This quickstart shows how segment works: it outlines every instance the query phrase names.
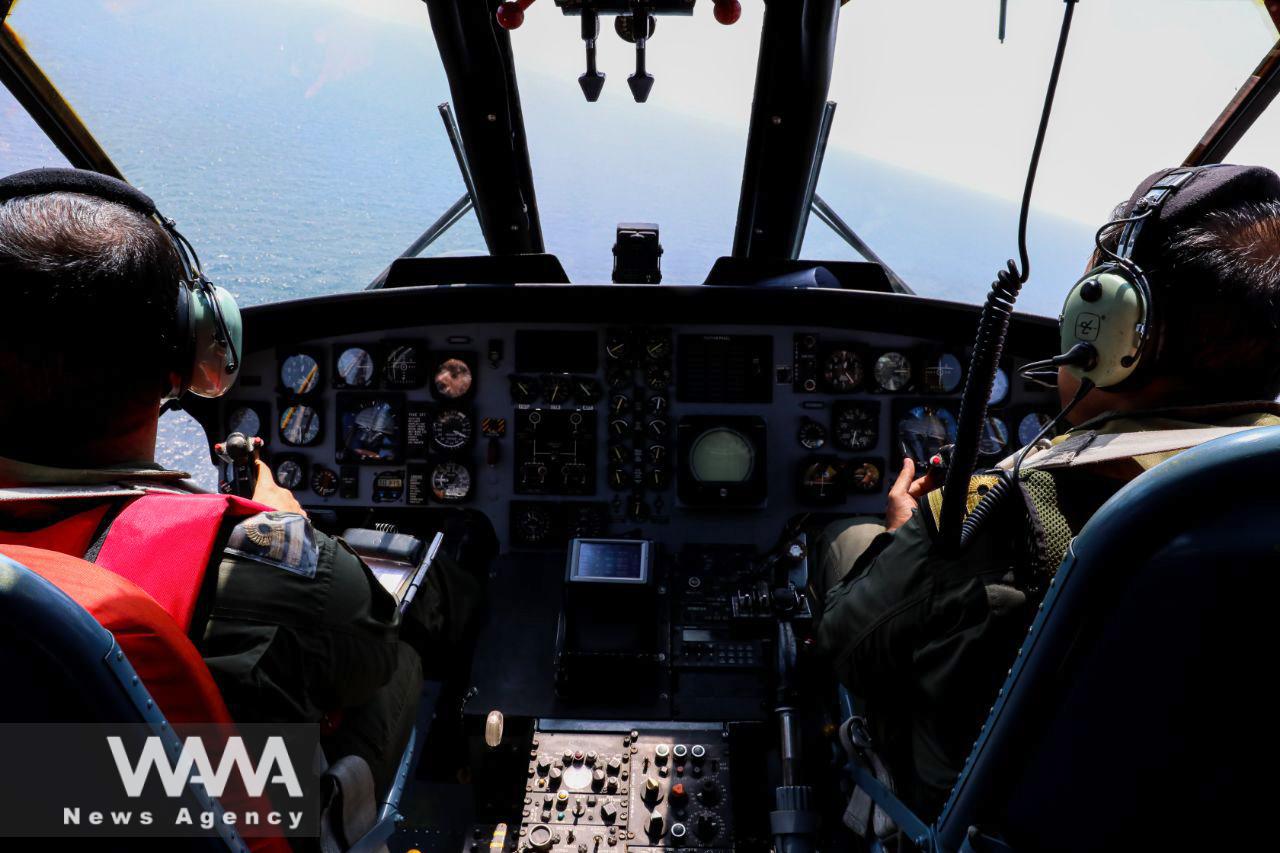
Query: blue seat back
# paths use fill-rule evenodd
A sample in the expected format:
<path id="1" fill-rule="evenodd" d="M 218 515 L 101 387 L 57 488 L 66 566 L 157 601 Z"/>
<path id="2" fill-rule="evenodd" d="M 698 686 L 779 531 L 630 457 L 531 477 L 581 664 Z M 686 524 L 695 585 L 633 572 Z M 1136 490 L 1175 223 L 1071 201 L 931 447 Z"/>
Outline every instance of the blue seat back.
<path id="1" fill-rule="evenodd" d="M 1198 843 L 1229 850 L 1254 838 L 1273 770 L 1272 684 L 1280 578 L 1280 426 L 1238 433 L 1185 452 L 1135 479 L 1103 506 L 1073 543 L 937 826 L 941 849 L 959 850 L 971 825 L 987 836 L 1001 837 L 1017 851 L 1184 848 Z"/>

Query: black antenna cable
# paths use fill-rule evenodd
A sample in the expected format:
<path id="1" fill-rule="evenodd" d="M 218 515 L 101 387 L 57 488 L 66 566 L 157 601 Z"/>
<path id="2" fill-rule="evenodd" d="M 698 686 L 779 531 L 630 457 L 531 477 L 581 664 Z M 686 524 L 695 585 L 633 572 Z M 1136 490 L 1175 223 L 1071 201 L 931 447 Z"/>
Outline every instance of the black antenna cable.
<path id="1" fill-rule="evenodd" d="M 1016 298 L 1030 274 L 1030 263 L 1027 245 L 1027 227 L 1032 193 L 1059 79 L 1077 0 L 1064 0 L 1065 8 L 1061 29 L 1022 197 L 1018 233 L 1020 267 L 1012 260 L 998 274 L 980 314 L 970 365 L 961 402 L 956 439 L 945 484 L 939 525 L 944 546 L 951 554 L 960 551 L 962 527 L 968 496 L 968 486 L 977 462 L 979 439 L 985 423 L 989 398 L 994 383 Z"/>

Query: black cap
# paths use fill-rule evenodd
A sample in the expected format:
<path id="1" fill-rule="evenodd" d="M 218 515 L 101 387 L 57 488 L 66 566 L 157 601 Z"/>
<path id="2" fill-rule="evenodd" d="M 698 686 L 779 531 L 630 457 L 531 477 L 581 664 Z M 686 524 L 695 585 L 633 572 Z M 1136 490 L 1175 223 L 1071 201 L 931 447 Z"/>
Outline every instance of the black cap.
<path id="1" fill-rule="evenodd" d="M 1134 259 L 1142 262 L 1143 247 L 1157 246 L 1175 229 L 1196 224 L 1212 213 L 1252 202 L 1280 201 L 1280 175 L 1266 167 L 1220 164 L 1197 168 L 1165 202 L 1154 218 L 1144 224 Z M 1131 216 L 1136 205 L 1156 184 L 1173 172 L 1182 171 L 1187 167 L 1173 167 L 1156 172 L 1140 183 L 1125 206 L 1125 216 Z"/>

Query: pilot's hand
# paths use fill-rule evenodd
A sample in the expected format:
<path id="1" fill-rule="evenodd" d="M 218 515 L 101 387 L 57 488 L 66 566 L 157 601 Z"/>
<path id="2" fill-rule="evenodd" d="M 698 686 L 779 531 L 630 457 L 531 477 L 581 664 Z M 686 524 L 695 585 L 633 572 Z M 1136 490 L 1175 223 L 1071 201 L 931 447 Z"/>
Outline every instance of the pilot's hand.
<path id="1" fill-rule="evenodd" d="M 305 517 L 307 514 L 292 493 L 275 482 L 271 470 L 260 458 L 256 463 L 257 467 L 257 477 L 252 500 L 280 511 L 299 514 Z"/>
<path id="2" fill-rule="evenodd" d="M 920 498 L 939 486 L 934 480 L 932 469 L 920 478 L 915 477 L 916 468 L 912 459 L 905 457 L 902 470 L 888 493 L 886 512 L 886 530 L 893 531 L 905 524 L 910 518 Z"/>

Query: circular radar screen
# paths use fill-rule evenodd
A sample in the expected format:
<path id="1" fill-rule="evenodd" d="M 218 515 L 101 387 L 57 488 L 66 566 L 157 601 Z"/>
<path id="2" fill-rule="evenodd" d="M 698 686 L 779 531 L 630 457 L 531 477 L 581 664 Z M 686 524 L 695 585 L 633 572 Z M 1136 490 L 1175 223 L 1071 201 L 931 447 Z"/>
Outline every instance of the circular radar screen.
<path id="1" fill-rule="evenodd" d="M 292 405 L 285 408 L 281 415 L 279 423 L 279 432 L 284 443 L 294 446 L 308 446 L 315 443 L 320 433 L 321 419 L 317 410 L 309 406 L 301 405 Z"/>
<path id="2" fill-rule="evenodd" d="M 440 398 L 453 400 L 463 398 L 471 391 L 473 383 L 473 377 L 471 369 L 466 362 L 458 358 L 448 358 L 439 364 L 433 379 L 435 392 Z"/>
<path id="3" fill-rule="evenodd" d="M 470 496 L 472 487 L 472 477 L 470 472 L 462 463 L 447 461 L 436 466 L 431 473 L 430 481 L 432 493 L 437 502 L 450 503 L 464 501 Z"/>
<path id="4" fill-rule="evenodd" d="M 284 488 L 291 490 L 295 490 L 303 486 L 304 470 L 301 462 L 296 459 L 288 458 L 278 462 L 275 468 L 274 475 L 278 484 Z"/>
<path id="5" fill-rule="evenodd" d="M 930 359 L 925 366 L 923 379 L 927 390 L 934 393 L 953 393 L 958 389 L 963 378 L 963 372 L 960 360 L 956 355 L 945 353 Z"/>
<path id="6" fill-rule="evenodd" d="M 229 432 L 238 432 L 247 437 L 262 436 L 261 418 L 256 410 L 246 405 L 235 409 L 228 418 L 228 424 Z"/>
<path id="7" fill-rule="evenodd" d="M 738 431 L 725 427 L 715 427 L 705 431 L 694 440 L 690 448 L 689 459 L 689 468 L 695 479 L 705 483 L 742 483 L 749 480 L 754 469 L 755 453 L 751 442 Z"/>
<path id="8" fill-rule="evenodd" d="M 374 372 L 374 361 L 372 355 L 365 349 L 358 347 L 351 347 L 344 350 L 339 356 L 337 362 L 337 373 L 343 385 L 356 388 L 367 387 L 372 384 Z"/>
<path id="9" fill-rule="evenodd" d="M 280 380 L 283 387 L 294 394 L 306 394 L 316 390 L 319 382 L 320 372 L 318 363 L 312 356 L 302 353 L 298 353 L 287 357 L 281 364 L 280 373 Z"/>
<path id="10" fill-rule="evenodd" d="M 470 418 L 466 413 L 456 410 L 444 410 L 437 415 L 431 426 L 431 434 L 432 440 L 436 447 L 445 451 L 454 451 L 464 448 L 470 441 L 472 437 L 472 426 Z"/>
<path id="11" fill-rule="evenodd" d="M 1010 389 L 1010 385 L 1008 376 L 1004 369 L 997 369 L 988 402 L 991 405 L 998 405 L 1004 402 L 1009 395 Z"/>
<path id="12" fill-rule="evenodd" d="M 928 406 L 918 406 L 909 410 L 904 418 L 898 422 L 898 438 L 903 452 L 917 463 L 927 463 L 945 446 L 955 443 L 957 432 L 957 422 L 953 414 L 947 409 Z"/>
<path id="13" fill-rule="evenodd" d="M 874 378 L 881 389 L 891 392 L 902 391 L 910 386 L 912 379 L 912 369 L 910 361 L 907 356 L 899 352 L 886 352 L 876 360 L 874 368 Z"/>
<path id="14" fill-rule="evenodd" d="M 831 352 L 825 361 L 823 377 L 828 387 L 834 392 L 843 393 L 852 391 L 861 386 L 864 376 L 864 368 L 861 360 L 854 352 L 844 349 L 839 349 Z"/>
<path id="15" fill-rule="evenodd" d="M 978 447 L 980 453 L 986 455 L 996 455 L 1005 451 L 1009 443 L 1009 429 L 1003 420 L 994 416 L 988 416 L 983 425 Z"/>
<path id="16" fill-rule="evenodd" d="M 834 412 L 834 423 L 833 428 L 836 444 L 842 449 L 854 451 L 863 451 L 872 449 L 878 442 L 878 410 L 863 404 L 841 405 L 837 402 Z"/>
<path id="17" fill-rule="evenodd" d="M 1030 444 L 1053 419 L 1048 415 L 1043 413 L 1031 413 L 1024 416 L 1019 422 L 1017 430 L 1018 443 L 1023 446 Z"/>
<path id="18" fill-rule="evenodd" d="M 419 346 L 415 344 L 399 344 L 391 347 L 387 352 L 387 356 L 383 368 L 383 377 L 389 386 L 404 388 L 418 388 L 422 383 Z"/>

